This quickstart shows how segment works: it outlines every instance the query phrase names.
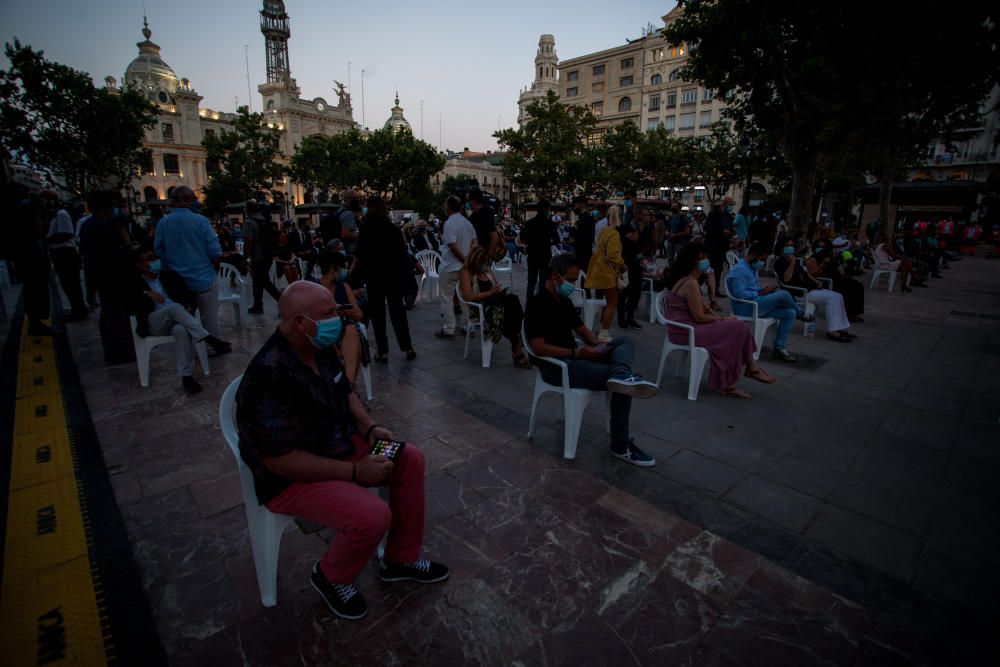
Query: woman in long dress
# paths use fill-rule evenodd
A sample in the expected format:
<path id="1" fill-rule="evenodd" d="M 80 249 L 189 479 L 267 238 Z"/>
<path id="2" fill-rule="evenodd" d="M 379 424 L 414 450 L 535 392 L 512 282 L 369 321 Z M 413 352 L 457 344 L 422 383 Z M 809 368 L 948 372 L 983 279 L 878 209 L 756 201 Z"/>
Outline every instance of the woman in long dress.
<path id="1" fill-rule="evenodd" d="M 666 314 L 668 320 L 693 326 L 695 331 L 695 346 L 708 349 L 710 359 L 709 385 L 712 390 L 719 391 L 723 396 L 747 399 L 752 395 L 735 386 L 741 375 L 769 384 L 775 382 L 775 378 L 759 367 L 753 357 L 756 347 L 752 333 L 745 323 L 731 316 L 721 316 L 706 305 L 698 282 L 701 275 L 710 269 L 706 251 L 700 243 L 694 242 L 683 247 L 677 255 L 672 269 L 676 282 L 666 296 L 667 302 Z M 683 345 L 688 343 L 688 331 L 667 325 L 667 334 L 672 342 Z"/>

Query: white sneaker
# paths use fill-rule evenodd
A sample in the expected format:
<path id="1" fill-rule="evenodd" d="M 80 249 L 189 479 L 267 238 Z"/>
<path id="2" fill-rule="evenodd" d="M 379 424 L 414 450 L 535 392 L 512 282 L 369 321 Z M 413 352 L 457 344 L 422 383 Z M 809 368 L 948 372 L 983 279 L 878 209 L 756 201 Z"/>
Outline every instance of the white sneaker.
<path id="1" fill-rule="evenodd" d="M 606 343 L 612 340 L 610 329 L 600 329 L 598 336 L 598 341 L 601 343 Z"/>
<path id="2" fill-rule="evenodd" d="M 612 378 L 607 381 L 606 388 L 609 392 L 618 393 L 637 398 L 652 398 L 658 395 L 659 389 L 656 384 L 645 380 L 639 375 L 633 375 L 626 378 Z"/>

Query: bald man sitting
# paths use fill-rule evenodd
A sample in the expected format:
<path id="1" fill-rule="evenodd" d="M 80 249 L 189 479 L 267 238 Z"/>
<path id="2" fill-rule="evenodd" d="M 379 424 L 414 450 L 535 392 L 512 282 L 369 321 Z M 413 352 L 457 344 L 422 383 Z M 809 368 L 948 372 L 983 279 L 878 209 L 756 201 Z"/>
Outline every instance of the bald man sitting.
<path id="1" fill-rule="evenodd" d="M 215 338 L 222 338 L 218 318 L 217 291 L 215 285 L 216 270 L 222 255 L 221 245 L 207 218 L 190 210 L 195 201 L 194 192 L 188 186 L 176 186 L 171 195 L 172 212 L 157 223 L 155 235 L 155 253 L 161 260 L 162 268 L 179 274 L 187 287 L 197 297 L 197 307 L 203 327 Z"/>
<path id="2" fill-rule="evenodd" d="M 367 605 L 353 583 L 388 529 L 385 555 L 377 571 L 383 581 L 443 582 L 450 574 L 446 566 L 420 558 L 424 526 L 424 456 L 416 446 L 407 443 L 393 461 L 368 454 L 376 440 L 395 440 L 393 433 L 377 424 L 353 391 L 334 347 L 344 330 L 331 291 L 318 284 L 300 280 L 288 286 L 279 301 L 280 324 L 248 366 L 236 397 L 241 456 L 254 473 L 258 501 L 274 512 L 302 517 L 337 530 L 327 554 L 312 567 L 311 582 L 335 614 L 346 619 L 359 619 L 367 613 Z M 390 488 L 389 505 L 363 487 L 386 485 Z"/>

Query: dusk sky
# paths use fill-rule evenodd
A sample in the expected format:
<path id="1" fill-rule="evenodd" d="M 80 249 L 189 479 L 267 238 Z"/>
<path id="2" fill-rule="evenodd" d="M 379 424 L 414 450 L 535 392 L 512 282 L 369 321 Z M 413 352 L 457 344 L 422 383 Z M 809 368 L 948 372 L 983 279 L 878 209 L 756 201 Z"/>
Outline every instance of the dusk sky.
<path id="1" fill-rule="evenodd" d="M 348 83 L 348 61 L 355 121 L 362 121 L 361 71 L 365 70 L 364 121 L 369 128 L 380 127 L 388 117 L 396 88 L 415 135 L 438 146 L 440 114 L 444 149 L 495 149 L 494 130 L 516 124 L 518 93 L 533 80 L 533 61 L 540 33 L 554 34 L 559 58 L 566 59 L 624 44 L 626 40 L 640 37 L 645 26 L 663 27 L 660 18 L 674 6 L 673 0 L 630 0 L 624 4 L 585 0 L 542 2 L 521 0 L 487 3 L 447 0 L 425 2 L 378 0 L 348 3 L 314 0 L 285 0 L 291 23 L 290 67 L 305 99 L 323 97 L 336 103 L 333 79 Z M 187 77 L 203 99 L 202 106 L 229 112 L 248 100 L 244 44 L 248 46 L 252 108 L 261 111 L 261 99 L 255 87 L 265 79 L 264 45 L 258 22 L 262 1 L 230 0 L 145 2 L 153 40 L 162 47 L 161 55 L 179 77 Z M 142 0 L 0 0 L 0 32 L 5 43 L 17 39 L 45 52 L 46 57 L 90 73 L 100 86 L 108 73 L 120 81 L 129 62 L 136 56 L 144 8 Z M 423 131 L 421 127 L 421 99 L 423 103 Z"/>

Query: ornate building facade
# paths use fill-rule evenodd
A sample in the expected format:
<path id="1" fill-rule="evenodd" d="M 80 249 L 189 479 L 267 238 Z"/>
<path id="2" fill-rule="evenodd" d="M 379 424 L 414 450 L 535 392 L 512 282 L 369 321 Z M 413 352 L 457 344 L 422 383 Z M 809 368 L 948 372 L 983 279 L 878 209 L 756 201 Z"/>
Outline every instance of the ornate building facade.
<path id="1" fill-rule="evenodd" d="M 143 41 L 137 43 L 139 54 L 126 69 L 122 85 L 141 89 L 160 110 L 157 125 L 147 132 L 145 143 L 152 156 L 151 167 L 132 184 L 142 201 L 161 201 L 169 197 L 172 188 L 184 184 L 199 192 L 208 181 L 209 168 L 201 142 L 205 136 L 228 129 L 236 114 L 200 107 L 201 99 L 187 78 L 179 78 L 161 57 L 161 47 L 151 41 L 151 30 L 144 20 Z M 261 31 L 265 39 L 267 81 L 258 87 L 267 124 L 280 132 L 279 149 L 287 161 L 305 136 L 331 136 L 357 126 L 353 118 L 350 93 L 337 81 L 337 100 L 334 105 L 322 97 L 304 98 L 291 72 L 288 50 L 290 31 L 289 17 L 281 0 L 264 0 L 261 16 Z M 301 203 L 303 199 L 301 188 L 287 179 L 277 189 L 282 190 L 289 204 Z M 116 88 L 115 78 L 109 76 L 104 80 L 109 87 Z"/>
<path id="2" fill-rule="evenodd" d="M 527 120 L 527 106 L 537 100 L 545 98 L 549 91 L 559 93 L 558 69 L 558 58 L 555 47 L 555 39 L 552 35 L 546 34 L 540 37 L 535 59 L 534 80 L 529 88 L 522 89 L 518 102 L 519 111 L 518 118 L 519 126 Z"/>

